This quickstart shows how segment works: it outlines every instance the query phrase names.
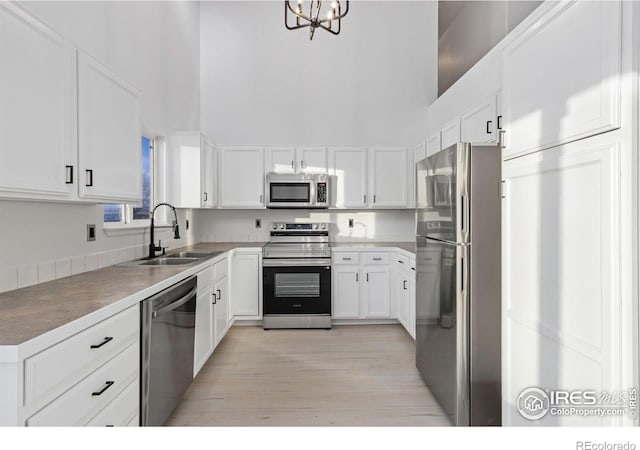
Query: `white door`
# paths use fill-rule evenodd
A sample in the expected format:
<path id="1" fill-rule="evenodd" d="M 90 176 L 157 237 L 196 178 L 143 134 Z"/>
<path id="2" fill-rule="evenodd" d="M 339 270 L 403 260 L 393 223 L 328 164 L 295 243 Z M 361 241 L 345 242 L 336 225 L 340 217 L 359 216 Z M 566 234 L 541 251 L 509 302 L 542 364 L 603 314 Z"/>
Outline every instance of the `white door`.
<path id="1" fill-rule="evenodd" d="M 399 208 L 408 206 L 408 192 L 409 186 L 408 159 L 407 150 L 404 148 L 373 148 L 370 152 L 369 158 L 370 164 L 369 180 L 370 180 L 369 198 L 370 206 L 374 208 Z"/>
<path id="2" fill-rule="evenodd" d="M 4 2 L 0 6 L 0 149 L 0 196 L 12 197 L 72 199 L 76 197 L 78 181 L 77 164 L 76 64 L 75 50 L 70 43 L 42 24 L 29 16 L 20 7 Z"/>
<path id="3" fill-rule="evenodd" d="M 141 165 L 140 95 L 138 91 L 101 64 L 82 52 L 78 52 L 78 146 L 80 185 L 79 193 L 81 197 L 100 201 L 140 203 L 142 194 Z"/>
<path id="4" fill-rule="evenodd" d="M 213 292 L 210 288 L 201 293 L 197 294 L 196 301 L 195 332 L 194 347 L 194 377 L 206 362 L 209 356 L 214 343 L 214 327 Z"/>
<path id="5" fill-rule="evenodd" d="M 297 168 L 296 163 L 296 151 L 294 147 L 269 147 L 265 149 L 266 165 L 265 163 L 266 172 L 287 173 L 295 173 Z"/>
<path id="6" fill-rule="evenodd" d="M 494 95 L 484 102 L 461 116 L 461 139 L 464 142 L 479 143 L 490 143 L 497 142 L 497 123 L 496 96 Z"/>
<path id="7" fill-rule="evenodd" d="M 548 10 L 539 20 L 506 46 L 503 52 L 503 91 L 506 143 L 505 155 L 511 157 L 550 147 L 614 129 L 620 126 L 621 20 L 621 1 L 585 1 L 581 2 L 559 2 Z"/>
<path id="8" fill-rule="evenodd" d="M 251 254 L 235 253 L 232 259 L 232 277 L 233 281 L 232 292 L 233 299 L 232 304 L 232 316 L 247 316 L 256 317 L 260 315 L 260 290 L 262 273 L 260 259 L 260 255 L 256 254 Z"/>
<path id="9" fill-rule="evenodd" d="M 386 266 L 365 266 L 361 269 L 364 275 L 363 292 L 363 318 L 390 318 L 390 281 L 389 268 Z"/>
<path id="10" fill-rule="evenodd" d="M 332 176 L 331 195 L 333 199 L 333 206 L 340 208 L 361 208 L 366 207 L 368 203 L 367 192 L 367 149 L 362 147 L 356 148 L 329 148 L 329 163 L 330 173 Z"/>
<path id="11" fill-rule="evenodd" d="M 506 184 L 502 206 L 502 252 L 503 384 L 503 425 L 530 425 L 516 410 L 517 398 L 524 388 L 535 386 L 573 390 L 585 389 L 610 392 L 619 392 L 633 375 L 623 362 L 633 359 L 630 351 L 625 354 L 623 342 L 630 342 L 633 318 L 620 313 L 623 305 L 632 301 L 619 290 L 623 282 L 619 261 L 623 253 L 620 234 L 621 220 L 619 143 L 607 141 L 608 133 L 505 162 L 503 172 Z M 535 422 L 540 425 L 612 425 L 623 419 L 610 417 L 548 416 Z"/>
<path id="12" fill-rule="evenodd" d="M 214 287 L 215 303 L 215 343 L 218 345 L 227 332 L 229 326 L 228 315 L 229 303 L 230 299 L 229 292 L 229 278 L 226 276 L 216 282 Z"/>
<path id="13" fill-rule="evenodd" d="M 332 317 L 338 319 L 356 319 L 360 317 L 360 275 L 358 266 L 344 266 L 334 265 L 332 268 L 332 280 L 333 300 Z"/>
<path id="14" fill-rule="evenodd" d="M 441 137 L 440 141 L 442 150 L 450 146 L 456 143 L 461 142 L 460 125 L 460 117 L 456 117 L 456 118 L 444 125 L 441 129 L 440 135 Z"/>
<path id="15" fill-rule="evenodd" d="M 254 146 L 238 147 L 222 147 L 220 151 L 220 206 L 224 208 L 254 208 L 259 209 L 264 208 L 264 155 L 263 148 Z"/>
<path id="16" fill-rule="evenodd" d="M 178 208 L 199 208 L 203 202 L 201 158 L 202 160 L 201 137 L 200 133 L 174 133 L 166 136 L 166 201 Z"/>
<path id="17" fill-rule="evenodd" d="M 425 157 L 431 155 L 440 151 L 441 149 L 441 136 L 440 132 L 439 132 L 427 139 L 426 144 L 426 153 Z M 420 160 L 416 160 L 416 162 L 418 161 Z"/>
<path id="18" fill-rule="evenodd" d="M 325 147 L 299 147 L 296 149 L 297 163 L 298 171 L 308 173 L 327 173 L 327 151 Z"/>
<path id="19" fill-rule="evenodd" d="M 213 144 L 203 136 L 201 136 L 201 207 L 206 208 L 212 208 L 216 206 L 217 202 L 217 178 L 218 174 L 217 167 L 217 151 Z"/>

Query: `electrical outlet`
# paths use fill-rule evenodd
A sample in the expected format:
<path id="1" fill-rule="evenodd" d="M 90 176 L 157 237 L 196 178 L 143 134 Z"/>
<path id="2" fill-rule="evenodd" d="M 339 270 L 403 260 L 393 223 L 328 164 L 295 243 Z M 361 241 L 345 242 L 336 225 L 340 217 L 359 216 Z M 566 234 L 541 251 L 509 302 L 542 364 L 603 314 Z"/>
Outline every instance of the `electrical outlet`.
<path id="1" fill-rule="evenodd" d="M 354 219 L 350 218 L 349 220 L 348 218 L 348 224 L 349 228 L 353 228 L 354 226 Z"/>
<path id="2" fill-rule="evenodd" d="M 96 236 L 95 231 L 96 225 L 94 224 L 87 224 L 87 241 L 94 241 L 96 240 Z"/>
<path id="3" fill-rule="evenodd" d="M 261 228 L 261 219 L 257 219 L 259 218 L 255 219 L 255 228 Z"/>

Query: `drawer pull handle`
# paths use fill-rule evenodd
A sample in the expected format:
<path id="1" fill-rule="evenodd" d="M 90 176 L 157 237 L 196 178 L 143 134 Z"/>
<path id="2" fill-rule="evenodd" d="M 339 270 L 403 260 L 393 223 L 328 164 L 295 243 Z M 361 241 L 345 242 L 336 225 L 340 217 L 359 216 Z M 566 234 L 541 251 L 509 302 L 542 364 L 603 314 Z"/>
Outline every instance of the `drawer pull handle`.
<path id="1" fill-rule="evenodd" d="M 343 257 L 342 259 L 345 261 L 350 261 L 353 259 L 350 257 Z"/>
<path id="2" fill-rule="evenodd" d="M 404 264 L 404 262 L 400 260 L 398 260 L 398 263 L 403 264 Z"/>
<path id="3" fill-rule="evenodd" d="M 403 289 L 406 290 L 407 290 L 407 280 L 403 280 Z"/>
<path id="4" fill-rule="evenodd" d="M 380 257 L 374 257 L 373 260 L 376 261 L 382 261 L 382 258 Z"/>
<path id="5" fill-rule="evenodd" d="M 415 267 L 411 267 L 411 270 L 415 271 L 416 270 Z"/>
<path id="6" fill-rule="evenodd" d="M 89 347 L 92 349 L 96 349 L 101 347 L 106 344 L 112 340 L 113 340 L 113 337 L 105 337 L 103 341 L 101 343 L 92 345 Z"/>
<path id="7" fill-rule="evenodd" d="M 101 395 L 115 383 L 114 381 L 106 381 L 105 385 L 101 390 L 96 392 L 92 392 L 92 396 L 97 396 Z"/>
<path id="8" fill-rule="evenodd" d="M 217 294 L 217 299 L 221 301 L 222 301 L 221 293 L 220 289 L 218 289 L 216 290 Z"/>

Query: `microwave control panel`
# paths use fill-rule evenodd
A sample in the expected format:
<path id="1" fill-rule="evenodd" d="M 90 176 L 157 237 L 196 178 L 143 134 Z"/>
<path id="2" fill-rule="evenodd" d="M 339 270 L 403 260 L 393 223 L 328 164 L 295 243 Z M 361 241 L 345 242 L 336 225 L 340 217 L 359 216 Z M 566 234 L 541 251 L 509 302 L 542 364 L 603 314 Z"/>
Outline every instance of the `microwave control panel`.
<path id="1" fill-rule="evenodd" d="M 327 183 L 325 182 L 321 182 L 317 183 L 317 202 L 320 203 L 326 203 L 327 201 Z"/>

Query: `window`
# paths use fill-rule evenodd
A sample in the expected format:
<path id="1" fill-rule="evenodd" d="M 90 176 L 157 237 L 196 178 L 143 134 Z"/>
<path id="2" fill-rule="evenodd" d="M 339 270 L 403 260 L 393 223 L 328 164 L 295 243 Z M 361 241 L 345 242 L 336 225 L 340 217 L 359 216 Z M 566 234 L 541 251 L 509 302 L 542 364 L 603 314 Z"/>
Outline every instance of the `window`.
<path id="1" fill-rule="evenodd" d="M 141 142 L 142 162 L 142 204 L 138 208 L 130 205 L 114 204 L 110 204 L 104 205 L 104 222 L 115 224 L 129 224 L 141 220 L 149 220 L 150 214 L 153 203 L 153 174 L 154 152 L 154 141 L 148 137 L 142 136 Z"/>

